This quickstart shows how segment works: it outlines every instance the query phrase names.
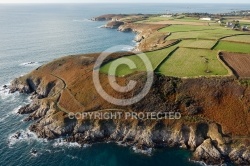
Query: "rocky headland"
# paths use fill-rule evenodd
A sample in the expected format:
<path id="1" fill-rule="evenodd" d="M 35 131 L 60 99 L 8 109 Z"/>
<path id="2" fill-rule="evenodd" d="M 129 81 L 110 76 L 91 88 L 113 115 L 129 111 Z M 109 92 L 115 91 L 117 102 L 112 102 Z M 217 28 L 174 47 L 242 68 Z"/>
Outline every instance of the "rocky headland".
<path id="1" fill-rule="evenodd" d="M 132 32 L 136 33 L 136 35 L 134 39 L 138 44 L 137 45 L 134 49 L 134 51 L 141 51 L 143 52 L 148 51 L 152 51 L 166 47 L 168 47 L 180 41 L 176 40 L 164 40 L 171 34 L 169 33 L 163 33 L 158 31 L 158 30 L 167 26 L 169 26 L 164 24 L 158 25 L 154 25 L 146 23 L 136 23 L 139 21 L 148 18 L 148 15 L 115 15 L 109 14 L 111 15 L 105 15 L 94 18 L 92 20 L 98 21 L 99 20 L 104 20 L 108 21 L 106 25 L 102 27 L 106 28 L 117 29 L 118 31 L 125 32 Z"/>
<path id="2" fill-rule="evenodd" d="M 69 56 L 61 58 L 40 67 L 28 74 L 14 80 L 9 87 L 11 93 L 17 92 L 30 94 L 32 97 L 32 102 L 19 110 L 19 114 L 27 114 L 26 121 L 31 121 L 34 123 L 30 126 L 30 130 L 36 133 L 41 138 L 53 139 L 64 136 L 66 141 L 73 142 L 77 142 L 81 144 L 110 141 L 117 142 L 130 146 L 134 146 L 141 151 L 151 148 L 178 147 L 188 149 L 193 152 L 192 160 L 199 161 L 203 161 L 208 164 L 221 164 L 225 162 L 231 162 L 237 165 L 250 165 L 250 88 L 248 83 L 243 80 L 239 80 L 233 77 L 189 78 L 189 79 L 169 77 L 155 74 L 152 87 L 147 95 L 139 102 L 126 107 L 113 105 L 104 100 L 96 91 L 92 77 L 95 62 L 100 53 L 90 54 Z M 127 119 L 123 118 L 117 119 L 73 119 L 69 118 L 69 113 L 88 112 L 104 112 L 112 112 L 120 111 L 129 112 L 177 112 L 181 114 L 181 119 Z M 165 43 L 160 38 L 154 37 L 161 25 L 141 25 L 134 23 L 123 22 L 122 24 L 116 24 L 107 23 L 112 28 L 117 28 L 121 31 L 134 31 L 138 33 L 137 40 L 140 44 L 136 49 L 141 51 L 152 50 L 169 45 L 170 43 Z M 117 83 L 123 85 L 132 80 L 137 80 L 137 85 L 132 91 L 125 93 L 116 92 L 109 84 L 108 75 L 99 73 L 102 86 L 107 93 L 117 98 L 124 99 L 129 98 L 139 93 L 145 83 L 146 73 L 142 72 L 138 72 L 125 77 L 116 77 Z M 105 62 L 124 56 L 132 54 L 129 52 L 113 53 Z M 100 21 L 113 19 L 114 15 L 92 19 Z M 153 42 L 147 43 L 148 38 Z"/>

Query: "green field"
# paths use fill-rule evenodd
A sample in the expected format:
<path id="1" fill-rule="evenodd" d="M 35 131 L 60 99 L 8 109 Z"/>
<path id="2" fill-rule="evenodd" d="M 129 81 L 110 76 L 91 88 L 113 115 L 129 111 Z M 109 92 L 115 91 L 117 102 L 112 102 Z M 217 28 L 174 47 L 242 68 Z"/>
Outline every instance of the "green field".
<path id="1" fill-rule="evenodd" d="M 173 21 L 177 21 L 190 22 L 207 22 L 205 23 L 211 22 L 211 23 L 215 21 L 203 21 L 198 19 L 200 18 L 190 17 L 179 16 L 177 17 L 162 17 L 158 16 L 156 17 L 149 17 L 148 19 L 141 21 L 140 21 L 137 23 L 142 22 L 140 23 L 145 22 L 152 22 L 165 21 L 169 20 Z"/>
<path id="2" fill-rule="evenodd" d="M 184 32 L 195 31 L 208 30 L 215 29 L 215 27 L 211 26 L 206 26 L 190 25 L 171 25 L 169 26 L 159 30 L 161 32 Z"/>
<path id="3" fill-rule="evenodd" d="M 222 28 L 223 29 L 219 28 L 215 30 L 203 30 L 199 31 L 181 32 L 176 32 L 171 34 L 167 39 L 167 40 L 180 39 L 212 39 L 217 40 L 223 37 L 231 35 L 240 34 L 244 34 L 244 32 L 236 31 L 228 29 Z"/>
<path id="4" fill-rule="evenodd" d="M 223 51 L 245 53 L 250 53 L 250 34 L 246 32 L 234 30 L 220 26 L 217 22 L 201 21 L 197 18 L 185 17 L 175 18 L 151 17 L 140 22 L 147 22 L 168 21 L 178 25 L 171 25 L 156 31 L 152 37 L 155 41 L 161 39 L 166 41 L 171 40 L 182 40 L 178 44 L 164 49 L 145 53 L 152 65 L 154 71 L 167 76 L 182 77 L 214 76 L 224 76 L 229 74 L 228 71 L 222 63 L 217 57 L 219 51 Z M 145 65 L 139 57 L 141 54 L 138 55 L 133 55 L 120 58 L 112 61 L 102 66 L 100 72 L 108 74 L 113 74 L 109 72 L 111 67 L 117 66 L 115 76 L 125 76 L 133 73 L 137 71 L 146 71 Z M 136 66 L 136 69 L 131 69 L 125 64 L 117 65 L 121 62 L 128 62 L 128 60 L 132 60 L 128 63 L 134 62 Z M 180 25 L 183 22 L 194 22 L 190 24 Z M 171 35 L 165 38 L 166 34 L 171 32 Z M 205 22 L 199 25 L 198 22 Z M 239 36 L 232 36 L 237 35 Z"/>
<path id="5" fill-rule="evenodd" d="M 231 52 L 244 53 L 250 53 L 250 46 L 249 44 L 241 43 L 232 42 L 226 41 L 220 41 L 216 47 L 213 49 L 218 50 L 219 50 Z"/>
<path id="6" fill-rule="evenodd" d="M 217 58 L 217 53 L 219 52 L 212 50 L 196 49 L 184 48 L 180 48 L 172 54 L 156 71 L 157 72 L 167 76 L 184 77 L 204 76 L 217 75 L 227 75 L 228 73 L 227 69 L 221 63 Z M 206 65 L 205 61 L 205 57 L 206 58 L 208 59 L 208 63 Z M 206 72 L 207 68 L 210 72 L 208 73 Z"/>
<path id="7" fill-rule="evenodd" d="M 215 45 L 217 41 L 215 40 L 182 40 L 179 44 L 180 47 L 195 48 L 199 48 L 210 49 Z"/>
<path id="8" fill-rule="evenodd" d="M 124 62 L 128 59 L 133 61 L 136 65 L 136 69 L 131 69 L 126 65 L 124 64 L 119 66 L 116 71 L 116 76 L 124 76 L 132 73 L 138 71 L 145 71 L 146 69 L 146 68 L 143 62 L 139 56 L 143 56 L 140 54 L 138 55 L 134 55 L 120 58 L 116 60 L 110 62 L 102 66 L 100 70 L 101 73 L 106 73 L 108 75 L 111 64 L 119 63 L 119 61 Z M 152 65 L 153 69 L 155 69 L 169 54 L 171 52 L 175 49 L 176 49 L 176 45 L 171 47 L 160 50 L 145 53 Z"/>
<path id="9" fill-rule="evenodd" d="M 223 41 L 228 41 L 237 42 L 250 43 L 250 34 L 248 35 L 241 35 L 230 37 L 226 37 L 228 38 L 223 39 Z"/>

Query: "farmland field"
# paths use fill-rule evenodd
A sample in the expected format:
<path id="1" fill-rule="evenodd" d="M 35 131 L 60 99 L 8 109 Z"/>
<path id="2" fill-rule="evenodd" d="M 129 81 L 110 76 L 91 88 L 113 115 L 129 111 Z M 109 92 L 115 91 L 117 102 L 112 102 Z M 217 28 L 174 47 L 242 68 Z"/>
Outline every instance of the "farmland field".
<path id="1" fill-rule="evenodd" d="M 245 32 L 236 31 L 225 29 L 219 29 L 221 28 L 214 30 L 203 30 L 199 31 L 181 32 L 176 32 L 171 34 L 167 39 L 167 40 L 178 39 L 212 39 L 217 40 L 225 36 L 239 34 L 241 34 Z"/>
<path id="2" fill-rule="evenodd" d="M 173 17 L 150 17 L 145 20 L 139 21 L 136 23 L 146 23 L 145 26 L 149 27 L 153 24 L 159 27 L 155 28 L 153 33 L 148 36 L 147 39 L 140 42 L 141 50 L 145 48 L 152 48 L 154 47 L 161 48 L 172 42 L 181 41 L 178 43 L 171 47 L 156 51 L 148 52 L 145 53 L 149 59 L 155 72 L 160 73 L 164 75 L 178 77 L 216 76 L 214 75 L 222 76 L 229 75 L 228 71 L 222 62 L 219 60 L 217 55 L 219 51 L 223 51 L 239 53 L 250 53 L 249 43 L 250 45 L 250 36 L 248 32 L 236 30 L 222 26 L 215 21 L 202 21 L 194 17 L 185 17 L 180 14 L 179 18 Z M 114 60 L 106 64 L 101 67 L 101 72 L 118 76 L 125 76 L 133 73 L 134 72 L 146 70 L 144 63 L 139 56 L 131 55 Z M 135 63 L 136 68 L 130 69 L 128 65 L 120 63 L 118 62 L 127 62 L 130 64 Z M 116 68 L 115 73 L 109 73 L 110 68 Z M 148 51 L 151 49 L 146 49 L 144 50 Z M 240 35 L 238 36 L 232 36 L 234 35 Z"/>
<path id="3" fill-rule="evenodd" d="M 159 17 L 161 16 L 153 17 L 149 17 L 149 18 L 145 20 L 139 21 L 136 23 L 145 23 L 145 22 L 149 23 L 152 22 L 150 23 L 163 24 L 161 23 L 166 24 L 170 24 L 168 23 L 175 25 L 179 25 L 181 23 L 185 25 L 185 24 L 188 25 L 208 25 L 208 23 L 215 23 L 215 21 L 207 21 L 199 20 L 199 18 L 197 17 L 186 17 L 183 15 L 184 16 L 179 15 L 181 16 L 173 17 Z M 171 22 L 171 23 L 169 22 L 170 20 Z"/>
<path id="4" fill-rule="evenodd" d="M 215 40 L 185 40 L 181 41 L 179 45 L 180 47 L 195 48 L 199 48 L 210 49 L 215 45 L 217 41 Z"/>
<path id="5" fill-rule="evenodd" d="M 188 25 L 173 25 L 169 26 L 159 30 L 161 32 L 185 32 L 194 31 L 209 30 L 216 28 L 214 27 L 208 26 L 204 26 Z"/>
<path id="6" fill-rule="evenodd" d="M 250 77 L 250 55 L 248 54 L 241 54 L 229 53 L 223 52 L 221 59 L 223 60 L 233 69 L 237 76 L 242 77 Z"/>
<path id="7" fill-rule="evenodd" d="M 220 41 L 219 44 L 213 49 L 218 50 L 231 52 L 242 53 L 250 53 L 250 46 L 249 44 L 241 43 L 232 42 L 224 41 Z"/>
<path id="8" fill-rule="evenodd" d="M 180 17 L 182 16 L 176 17 L 163 17 L 158 16 L 154 17 L 150 17 L 147 19 L 139 22 L 154 22 L 163 21 L 172 20 L 183 21 L 192 22 L 196 22 L 201 21 L 197 18 L 191 17 Z"/>
<path id="9" fill-rule="evenodd" d="M 111 64 L 114 65 L 120 61 L 124 62 L 128 60 L 128 59 L 133 61 L 136 65 L 136 67 L 135 69 L 131 69 L 126 65 L 125 64 L 119 65 L 116 71 L 116 76 L 124 76 L 132 73 L 138 71 L 145 71 L 146 69 L 146 68 L 143 62 L 140 58 L 139 56 L 143 56 L 140 54 L 138 55 L 133 55 L 125 57 L 120 58 L 116 60 L 110 62 L 102 66 L 100 70 L 103 73 L 109 73 L 109 71 Z M 169 54 L 171 52 L 175 49 L 176 49 L 177 46 L 171 46 L 173 47 L 166 48 L 164 49 L 151 52 L 147 52 L 145 53 L 152 65 L 153 69 L 155 69 Z"/>
<path id="10" fill-rule="evenodd" d="M 222 40 L 225 41 L 240 42 L 245 43 L 250 43 L 250 35 L 237 35 L 239 36 L 228 37 Z"/>
<path id="11" fill-rule="evenodd" d="M 217 58 L 217 51 L 212 50 L 196 49 L 184 48 L 180 48 L 172 54 L 156 71 L 157 72 L 167 76 L 184 77 L 204 76 L 215 75 L 227 75 L 228 73 L 227 69 L 221 63 Z M 205 58 L 207 58 L 209 63 L 205 63 Z M 211 72 L 206 72 L 206 70 L 208 70 Z"/>

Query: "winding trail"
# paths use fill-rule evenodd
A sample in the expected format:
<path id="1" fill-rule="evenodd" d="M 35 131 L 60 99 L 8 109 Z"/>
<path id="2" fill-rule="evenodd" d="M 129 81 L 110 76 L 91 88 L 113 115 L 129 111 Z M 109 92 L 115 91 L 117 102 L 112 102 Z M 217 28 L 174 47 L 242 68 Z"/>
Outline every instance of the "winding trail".
<path id="1" fill-rule="evenodd" d="M 76 103 L 77 104 L 81 107 L 85 107 L 75 98 L 67 87 L 67 85 L 66 81 L 62 78 L 52 73 L 49 74 L 52 75 L 54 77 L 55 77 L 63 82 L 64 86 L 59 92 L 54 95 L 54 96 L 59 94 L 59 95 L 56 102 L 57 102 L 56 105 L 59 109 L 66 113 L 67 113 L 71 112 L 61 106 L 59 103 L 59 102 L 61 98 L 62 93 L 65 89 L 70 95 L 72 99 L 73 97 L 73 99 Z"/>

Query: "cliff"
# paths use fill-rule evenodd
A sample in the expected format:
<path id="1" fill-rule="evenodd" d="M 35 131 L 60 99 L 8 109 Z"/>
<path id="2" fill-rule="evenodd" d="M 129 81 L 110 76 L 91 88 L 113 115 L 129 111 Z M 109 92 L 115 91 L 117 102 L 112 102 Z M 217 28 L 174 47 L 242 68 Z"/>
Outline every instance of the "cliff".
<path id="1" fill-rule="evenodd" d="M 156 148 L 170 146 L 180 147 L 188 149 L 192 151 L 194 160 L 204 161 L 209 164 L 219 164 L 226 161 L 231 161 L 236 164 L 241 165 L 250 165 L 250 150 L 249 146 L 250 126 L 250 89 L 248 84 L 244 84 L 240 81 L 233 78 L 206 78 L 184 79 L 154 75 L 154 79 L 152 87 L 146 97 L 137 103 L 126 107 L 113 105 L 105 101 L 96 91 L 92 77 L 94 64 L 99 54 L 92 54 L 69 56 L 61 58 L 40 67 L 28 74 L 14 80 L 9 88 L 12 93 L 18 91 L 22 93 L 27 93 L 32 95 L 32 103 L 20 109 L 19 113 L 28 115 L 25 120 L 34 122 L 29 128 L 39 136 L 37 137 L 52 139 L 62 136 L 68 141 L 82 143 L 80 144 L 110 141 L 118 142 L 130 146 L 135 146 L 142 151 L 152 147 Z M 69 113 L 104 112 L 118 112 L 116 111 L 129 112 L 172 112 L 181 114 L 181 119 L 142 119 L 131 118 L 127 119 L 123 117 L 119 119 L 95 119 L 91 118 L 79 119 L 73 119 L 69 118 Z M 100 74 L 100 82 L 107 93 L 117 98 L 126 99 L 138 93 L 144 85 L 146 74 L 142 72 L 130 75 L 126 77 L 116 77 L 118 84 L 122 85 L 126 84 L 129 80 L 137 80 L 137 85 L 132 91 L 125 93 L 118 93 L 110 87 L 108 80 L 108 76 L 104 74 Z M 106 61 L 130 54 L 125 52 L 121 53 L 112 54 Z"/>

